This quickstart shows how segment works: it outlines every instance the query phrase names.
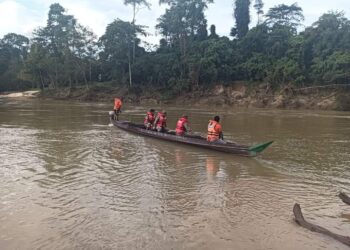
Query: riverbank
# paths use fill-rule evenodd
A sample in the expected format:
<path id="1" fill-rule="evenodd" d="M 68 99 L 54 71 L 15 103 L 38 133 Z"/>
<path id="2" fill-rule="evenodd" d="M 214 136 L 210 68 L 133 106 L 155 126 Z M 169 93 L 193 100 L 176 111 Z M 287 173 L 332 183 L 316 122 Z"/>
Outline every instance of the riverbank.
<path id="1" fill-rule="evenodd" d="M 227 107 L 261 108 L 294 109 L 329 110 L 350 111 L 350 85 L 333 85 L 317 86 L 301 88 L 295 88 L 287 86 L 279 89 L 274 89 L 268 84 L 253 84 L 249 85 L 241 82 L 237 82 L 228 86 L 221 85 L 217 85 L 207 88 L 201 88 L 191 91 L 185 91 L 170 95 L 169 91 L 165 91 L 154 89 L 148 89 L 134 88 L 130 90 L 126 87 L 116 87 L 109 84 L 94 84 L 88 88 L 84 86 L 72 88 L 63 88 L 51 90 L 37 91 L 31 91 L 12 93 L 3 93 L 0 97 L 18 98 L 19 97 L 38 97 L 46 99 L 72 100 L 94 102 L 102 102 L 111 103 L 116 96 L 124 96 L 124 103 L 138 103 L 144 105 L 179 104 L 184 104 L 194 106 L 200 106 L 207 105 Z"/>
<path id="2" fill-rule="evenodd" d="M 30 90 L 32 91 L 15 92 L 6 92 L 0 93 L 0 98 L 19 98 L 24 97 L 31 98 L 38 97 L 40 95 L 40 91 L 38 90 Z"/>
<path id="3" fill-rule="evenodd" d="M 240 83 L 227 87 L 222 85 L 218 85 L 211 89 L 196 93 L 195 92 L 193 97 L 190 93 L 186 95 L 177 98 L 175 102 L 182 103 L 190 103 L 196 105 L 213 105 L 226 106 L 262 108 L 293 109 L 331 110 L 346 111 L 350 111 L 350 90 L 349 86 L 333 85 L 309 87 L 296 89 L 288 86 L 277 90 L 272 89 L 270 85 L 266 84 L 262 84 L 254 86 L 248 86 Z"/>
<path id="4" fill-rule="evenodd" d="M 133 90 L 129 90 L 125 87 L 114 87 L 103 85 L 97 85 L 89 88 L 83 87 L 78 87 L 73 89 L 65 88 L 58 90 L 46 90 L 41 93 L 39 97 L 69 100 L 87 101 L 100 102 L 112 102 L 115 96 L 123 96 L 126 103 L 139 103 L 144 105 L 179 104 L 183 104 L 195 106 L 209 105 L 229 107 L 262 108 L 295 109 L 329 110 L 350 111 L 350 85 L 333 85 L 319 86 L 300 88 L 285 87 L 281 89 L 275 90 L 268 84 L 261 84 L 252 86 L 242 83 L 236 83 L 229 86 L 219 85 L 209 88 L 198 89 L 193 91 L 183 92 L 172 96 L 164 97 L 159 90 L 141 89 Z"/>

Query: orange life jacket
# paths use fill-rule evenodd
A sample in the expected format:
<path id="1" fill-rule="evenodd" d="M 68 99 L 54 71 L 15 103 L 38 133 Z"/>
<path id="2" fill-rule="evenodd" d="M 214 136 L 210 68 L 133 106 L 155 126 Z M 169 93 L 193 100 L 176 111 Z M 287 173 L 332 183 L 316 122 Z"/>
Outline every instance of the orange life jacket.
<path id="1" fill-rule="evenodd" d="M 208 126 L 208 131 L 207 140 L 211 142 L 214 141 L 218 140 L 220 137 L 220 133 L 222 132 L 222 128 L 220 124 L 217 122 L 213 120 L 210 120 Z"/>
<path id="2" fill-rule="evenodd" d="M 114 109 L 116 110 L 120 110 L 122 106 L 122 102 L 119 98 L 115 98 L 114 101 Z"/>
<path id="3" fill-rule="evenodd" d="M 153 124 L 155 119 L 155 117 L 154 113 L 150 112 L 147 112 L 147 115 L 144 120 L 144 124 L 146 125 L 150 123 L 151 124 Z"/>
<path id="4" fill-rule="evenodd" d="M 158 118 L 159 116 L 159 118 L 156 125 L 157 128 L 165 128 L 166 126 L 166 121 L 167 119 L 164 113 L 160 112 L 158 112 L 157 117 Z"/>
<path id="5" fill-rule="evenodd" d="M 182 117 L 178 120 L 176 127 L 176 134 L 179 135 L 183 135 L 186 131 L 185 124 L 189 122 L 188 121 L 186 118 Z"/>

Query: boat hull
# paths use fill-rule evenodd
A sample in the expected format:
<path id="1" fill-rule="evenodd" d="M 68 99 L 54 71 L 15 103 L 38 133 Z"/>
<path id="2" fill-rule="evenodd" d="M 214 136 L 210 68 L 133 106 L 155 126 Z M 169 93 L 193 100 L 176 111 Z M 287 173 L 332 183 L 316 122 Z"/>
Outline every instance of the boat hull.
<path id="1" fill-rule="evenodd" d="M 178 136 L 173 133 L 163 133 L 144 129 L 143 126 L 144 125 L 136 124 L 126 121 L 118 121 L 111 119 L 111 123 L 115 126 L 123 130 L 134 133 L 167 141 L 175 142 L 214 150 L 232 154 L 249 157 L 253 157 L 263 151 L 266 147 L 272 143 L 272 142 L 267 143 L 251 147 L 228 142 L 225 144 L 221 144 L 209 142 L 204 138 L 199 136 L 185 135 L 187 136 Z M 254 148 L 258 148 L 260 150 L 254 150 Z M 264 149 L 264 145 L 267 145 Z"/>

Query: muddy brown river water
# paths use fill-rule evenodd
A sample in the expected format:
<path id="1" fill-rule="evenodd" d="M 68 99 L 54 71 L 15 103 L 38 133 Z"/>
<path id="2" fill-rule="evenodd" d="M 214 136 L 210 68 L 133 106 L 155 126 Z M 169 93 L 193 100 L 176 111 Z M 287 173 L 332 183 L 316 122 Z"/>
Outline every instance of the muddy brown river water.
<path id="1" fill-rule="evenodd" d="M 192 127 L 197 131 L 204 132 L 209 118 L 217 113 L 221 115 L 226 139 L 248 144 L 274 140 L 274 144 L 257 158 L 246 158 L 137 136 L 109 126 L 108 112 L 112 107 L 104 104 L 14 99 L 0 99 L 0 249 L 219 249 L 349 249 L 345 246 L 328 237 L 308 231 L 293 222 L 292 208 L 295 202 L 300 203 L 305 216 L 309 221 L 326 227 L 337 233 L 350 236 L 350 206 L 344 205 L 336 195 L 340 191 L 350 192 L 350 113 L 307 111 L 211 109 L 188 107 L 166 107 L 169 115 L 169 126 L 174 128 L 177 117 L 185 110 L 190 117 Z M 125 105 L 123 117 L 129 120 L 142 122 L 146 107 Z"/>

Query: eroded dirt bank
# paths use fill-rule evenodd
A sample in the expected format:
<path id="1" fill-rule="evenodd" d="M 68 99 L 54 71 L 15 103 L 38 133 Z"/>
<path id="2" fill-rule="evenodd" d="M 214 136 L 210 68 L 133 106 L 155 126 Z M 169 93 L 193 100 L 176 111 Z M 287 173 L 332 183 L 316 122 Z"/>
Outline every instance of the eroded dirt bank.
<path id="1" fill-rule="evenodd" d="M 196 105 L 204 105 L 208 104 L 233 106 L 240 107 L 270 108 L 287 109 L 303 109 L 326 110 L 350 111 L 350 87 L 348 86 L 332 85 L 320 87 L 309 87 L 296 89 L 291 87 L 285 87 L 274 91 L 268 84 L 263 84 L 253 87 L 248 87 L 243 84 L 237 84 L 229 87 L 225 87 L 222 85 L 217 85 L 212 89 L 203 91 L 199 93 L 188 94 L 177 98 L 176 101 L 182 103 L 190 103 Z"/>
<path id="2" fill-rule="evenodd" d="M 159 91 L 146 89 L 142 90 L 133 90 L 131 91 L 124 87 L 94 86 L 89 88 L 83 87 L 79 87 L 71 89 L 66 88 L 42 91 L 38 96 L 42 98 L 48 98 L 68 100 L 86 101 L 112 103 L 115 96 L 124 96 L 124 102 L 131 103 L 138 103 L 146 105 L 173 104 L 183 104 L 195 106 L 208 105 L 234 107 L 275 108 L 282 109 L 302 109 L 329 110 L 350 111 L 350 85 L 332 85 L 298 88 L 288 87 L 288 86 L 275 90 L 269 84 L 249 85 L 242 83 L 236 83 L 230 86 L 218 85 L 212 87 L 199 89 L 192 91 L 185 91 L 181 93 L 169 96 Z M 8 97 L 14 97 L 27 96 L 16 93 L 8 95 Z"/>

